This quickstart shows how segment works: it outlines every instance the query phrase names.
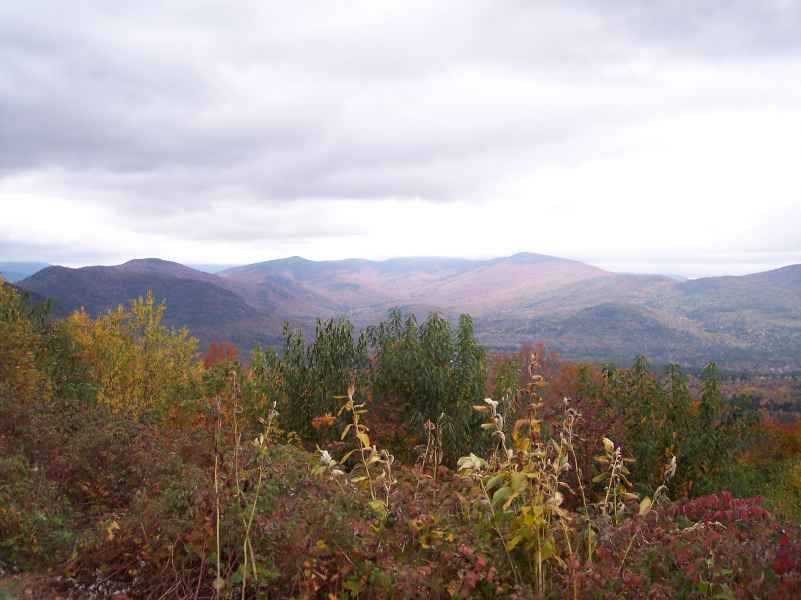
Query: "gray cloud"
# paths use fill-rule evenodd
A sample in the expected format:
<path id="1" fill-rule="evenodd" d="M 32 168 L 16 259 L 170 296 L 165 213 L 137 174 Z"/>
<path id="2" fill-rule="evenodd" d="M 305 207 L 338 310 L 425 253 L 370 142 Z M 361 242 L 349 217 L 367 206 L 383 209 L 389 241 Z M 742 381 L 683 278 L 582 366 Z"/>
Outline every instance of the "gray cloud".
<path id="1" fill-rule="evenodd" d="M 632 0 L 621 4 L 628 4 L 630 21 L 636 31 L 646 39 L 655 40 L 670 50 L 692 55 L 698 58 L 736 59 L 795 54 L 801 49 L 801 6 L 793 0 L 766 0 L 758 2 L 747 0 L 731 0 L 640 3 Z"/>
<path id="2" fill-rule="evenodd" d="M 801 104 L 801 44 L 801 4 L 792 1 L 608 2 L 367 2 L 363 3 L 157 2 L 148 0 L 128 6 L 88 0 L 65 6 L 46 0 L 32 0 L 0 5 L 0 191 L 66 198 L 76 203 L 101 203 L 112 208 L 131 231 L 206 240 L 308 239 L 363 235 L 367 228 L 348 217 L 310 224 L 315 215 L 293 213 L 292 205 L 358 200 L 377 204 L 396 199 L 490 204 L 509 179 L 524 178 L 549 167 L 567 168 L 631 152 L 630 130 L 673 117 L 769 109 L 793 111 Z M 249 208 L 249 222 L 222 222 L 208 214 L 228 203 Z M 578 213 L 589 209 L 580 199 L 568 204 Z"/>

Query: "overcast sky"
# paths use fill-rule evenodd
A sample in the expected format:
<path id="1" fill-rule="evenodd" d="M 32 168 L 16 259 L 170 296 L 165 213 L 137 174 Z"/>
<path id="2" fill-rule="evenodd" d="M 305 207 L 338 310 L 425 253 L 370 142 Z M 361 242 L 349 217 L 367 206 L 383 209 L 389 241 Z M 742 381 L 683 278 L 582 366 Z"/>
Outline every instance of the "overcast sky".
<path id="1" fill-rule="evenodd" d="M 191 263 L 246 263 L 293 255 L 316 259 L 429 255 L 487 257 L 530 251 L 580 259 L 614 270 L 702 275 L 746 273 L 801 261 L 801 0 L 664 0 L 396 2 L 142 1 L 135 2 L 27 0 L 0 2 L 0 260 L 40 260 L 67 265 L 112 264 L 136 257 L 154 256 Z"/>

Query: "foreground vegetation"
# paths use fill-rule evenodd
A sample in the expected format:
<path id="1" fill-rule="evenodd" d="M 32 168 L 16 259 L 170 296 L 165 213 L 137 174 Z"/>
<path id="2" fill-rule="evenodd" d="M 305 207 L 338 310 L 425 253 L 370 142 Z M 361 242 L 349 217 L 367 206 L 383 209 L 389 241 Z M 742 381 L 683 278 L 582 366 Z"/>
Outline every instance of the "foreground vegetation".
<path id="1" fill-rule="evenodd" d="M 6 577 L 27 573 L 24 585 L 34 597 L 201 598 L 497 598 L 797 598 L 801 592 L 801 426 L 768 422 L 746 404 L 724 397 L 715 365 L 706 368 L 697 395 L 677 365 L 657 375 L 642 358 L 626 369 L 561 363 L 542 349 L 525 348 L 517 355 L 490 356 L 476 343 L 470 318 L 464 316 L 455 327 L 435 314 L 422 323 L 393 311 L 385 322 L 358 335 L 347 321 L 321 322 L 311 343 L 287 327 L 282 352 L 257 349 L 244 365 L 229 344 L 215 344 L 203 358 L 191 336 L 162 326 L 163 308 L 148 297 L 94 319 L 81 312 L 54 323 L 8 287 L 0 287 L 0 569 Z"/>

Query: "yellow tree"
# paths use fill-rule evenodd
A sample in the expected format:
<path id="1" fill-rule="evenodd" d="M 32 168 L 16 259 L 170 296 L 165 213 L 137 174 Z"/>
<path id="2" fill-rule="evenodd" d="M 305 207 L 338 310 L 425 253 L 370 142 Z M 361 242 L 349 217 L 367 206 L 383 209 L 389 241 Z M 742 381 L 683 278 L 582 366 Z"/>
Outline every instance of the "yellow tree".
<path id="1" fill-rule="evenodd" d="M 37 368 L 36 359 L 42 343 L 41 337 L 28 316 L 28 312 L 21 296 L 17 290 L 5 284 L 0 277 L 0 392 L 9 394 L 20 401 L 27 402 L 48 394 L 49 388 L 45 375 Z"/>
<path id="2" fill-rule="evenodd" d="M 162 322 L 166 306 L 163 302 L 157 304 L 150 290 L 145 297 L 134 300 L 127 309 L 121 305 L 93 320 L 84 310 L 78 311 L 67 318 L 67 328 L 83 349 L 84 357 L 92 367 L 94 378 L 98 386 L 97 401 L 117 411 L 127 411 L 138 415 L 154 411 L 164 411 L 193 395 L 201 373 L 201 367 L 198 361 L 197 340 L 189 336 L 187 329 L 176 330 L 165 326 Z"/>

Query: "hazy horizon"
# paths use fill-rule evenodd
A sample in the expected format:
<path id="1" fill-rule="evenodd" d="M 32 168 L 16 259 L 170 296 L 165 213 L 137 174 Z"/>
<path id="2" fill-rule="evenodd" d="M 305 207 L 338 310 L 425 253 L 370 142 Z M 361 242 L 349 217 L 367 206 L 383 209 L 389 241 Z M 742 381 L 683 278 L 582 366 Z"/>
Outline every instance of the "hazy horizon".
<path id="1" fill-rule="evenodd" d="M 72 268 L 79 268 L 91 266 L 117 266 L 132 260 L 157 259 L 179 263 L 194 269 L 214 274 L 230 268 L 271 261 L 298 257 L 315 262 L 349 260 L 364 260 L 376 262 L 399 259 L 409 260 L 440 259 L 490 260 L 508 257 L 518 254 L 543 254 L 537 252 L 522 251 L 502 256 L 472 256 L 468 257 L 451 255 L 391 256 L 384 258 L 374 258 L 358 256 L 346 256 L 330 259 L 315 259 L 298 255 L 269 257 L 238 263 L 197 263 L 190 261 L 183 261 L 164 256 L 147 255 L 135 256 L 103 262 L 93 262 L 71 263 L 41 260 L 12 259 L 0 257 L 0 264 L 30 264 L 39 263 L 49 266 L 62 266 Z M 677 267 L 673 269 L 660 267 L 660 263 L 642 263 L 638 269 L 635 264 L 598 261 L 568 256 L 554 256 L 554 258 L 578 261 L 608 271 L 618 273 L 662 275 L 689 279 L 724 276 L 739 276 L 772 270 L 801 263 L 788 262 L 783 264 L 743 264 L 740 269 L 715 271 L 689 275 L 681 271 L 681 266 L 671 262 L 669 267 Z"/>

